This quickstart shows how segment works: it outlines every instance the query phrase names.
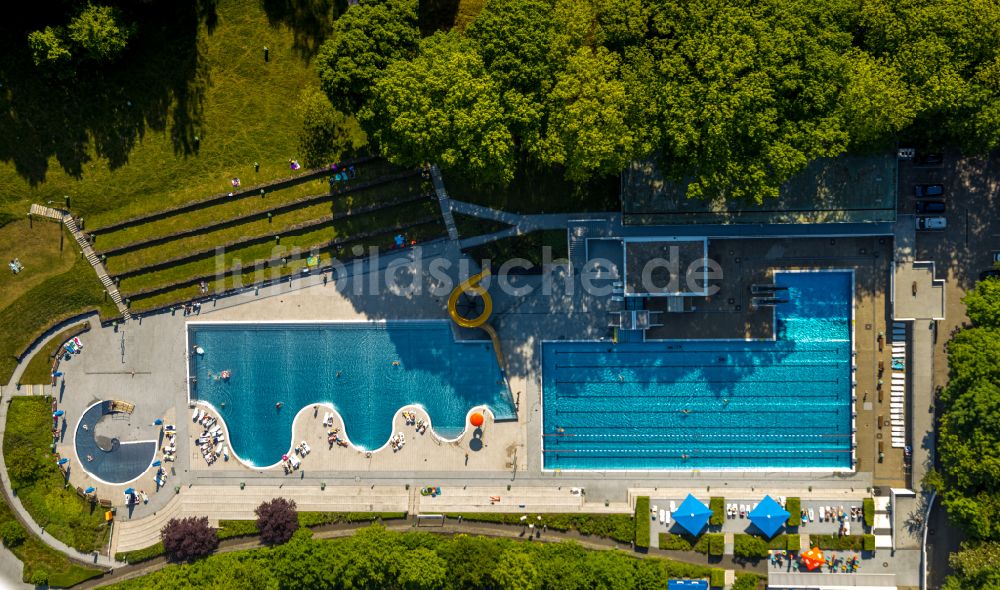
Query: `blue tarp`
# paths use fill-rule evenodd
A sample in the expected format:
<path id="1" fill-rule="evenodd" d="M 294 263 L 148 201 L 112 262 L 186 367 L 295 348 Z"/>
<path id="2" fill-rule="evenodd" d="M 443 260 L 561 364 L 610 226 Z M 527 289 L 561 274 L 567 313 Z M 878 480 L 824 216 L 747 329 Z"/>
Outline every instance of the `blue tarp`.
<path id="1" fill-rule="evenodd" d="M 750 512 L 749 517 L 750 521 L 766 536 L 770 538 L 781 528 L 789 517 L 790 513 L 785 510 L 774 500 L 768 495 L 759 503 L 755 509 Z"/>
<path id="2" fill-rule="evenodd" d="M 677 524 L 693 535 L 698 536 L 707 524 L 712 512 L 707 506 L 690 494 L 674 512 L 673 517 Z"/>
<path id="3" fill-rule="evenodd" d="M 709 590 L 709 582 L 706 580 L 668 580 L 668 590 Z"/>

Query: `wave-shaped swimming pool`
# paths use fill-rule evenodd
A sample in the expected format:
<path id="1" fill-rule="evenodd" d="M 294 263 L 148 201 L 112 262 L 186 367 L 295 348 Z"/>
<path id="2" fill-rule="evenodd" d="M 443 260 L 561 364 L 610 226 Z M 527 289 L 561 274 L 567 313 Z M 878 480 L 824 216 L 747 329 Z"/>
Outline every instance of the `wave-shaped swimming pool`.
<path id="1" fill-rule="evenodd" d="M 191 390 L 192 399 L 210 403 L 227 423 L 232 451 L 244 461 L 260 467 L 276 464 L 292 445 L 292 421 L 301 408 L 323 402 L 332 404 L 343 418 L 347 438 L 358 447 L 371 450 L 383 446 L 390 437 L 393 414 L 404 405 L 415 404 L 425 407 L 436 433 L 447 438 L 457 436 L 464 430 L 467 413 L 472 406 L 488 405 L 498 420 L 517 417 L 505 380 L 490 342 L 456 342 L 447 320 L 370 323 L 189 323 L 189 347 L 202 347 L 204 354 L 192 354 L 189 369 L 196 381 Z M 228 379 L 218 378 L 223 370 L 231 373 Z"/>

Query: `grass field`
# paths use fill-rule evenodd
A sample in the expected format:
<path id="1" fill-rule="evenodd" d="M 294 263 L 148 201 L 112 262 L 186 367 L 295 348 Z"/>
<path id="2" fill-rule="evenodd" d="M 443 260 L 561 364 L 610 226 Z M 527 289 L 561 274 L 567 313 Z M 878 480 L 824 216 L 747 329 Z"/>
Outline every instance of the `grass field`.
<path id="1" fill-rule="evenodd" d="M 84 216 L 92 227 L 231 190 L 229 180 L 238 176 L 247 185 L 289 175 L 288 160 L 297 156 L 297 135 L 301 126 L 294 109 L 302 90 L 319 85 L 315 69 L 294 50 L 295 33 L 287 27 L 272 27 L 258 0 L 219 0 L 216 6 L 217 24 L 210 33 L 203 23 L 192 46 L 194 64 L 181 91 L 172 95 L 164 113 L 148 112 L 144 133 L 114 170 L 109 168 L 109 159 L 96 157 L 83 164 L 78 178 L 63 170 L 56 158 L 52 158 L 44 182 L 33 186 L 9 164 L 0 165 L 0 194 L 15 196 L 4 199 L 5 210 L 26 211 L 29 203 L 55 199 L 61 204 L 64 195 L 71 195 L 73 212 Z M 131 74 L 156 79 L 174 79 L 171 60 L 156 55 L 170 46 L 167 42 L 145 55 L 141 46 L 131 58 L 145 58 L 148 66 L 125 63 L 122 67 L 144 68 Z M 269 46 L 270 60 L 264 63 L 262 47 Z M 182 117 L 174 111 L 182 106 L 190 110 Z M 89 151 L 94 155 L 100 151 L 92 139 Z M 178 134 L 186 134 L 181 143 L 187 150 L 179 148 Z M 260 171 L 255 173 L 253 163 L 260 162 Z M 166 118 L 166 123 L 155 120 L 158 116 Z M 195 146 L 192 133 L 200 138 Z"/>
<path id="2" fill-rule="evenodd" d="M 18 497 L 35 522 L 45 528 L 46 533 L 83 552 L 96 550 L 105 544 L 109 530 L 104 520 L 103 510 L 76 495 L 75 490 L 64 486 L 64 478 L 50 449 L 52 420 L 51 397 L 16 397 L 10 403 L 4 441 L 4 455 L 12 485 Z"/>
<path id="3" fill-rule="evenodd" d="M 52 357 L 72 335 L 78 332 L 84 324 L 76 324 L 59 333 L 33 355 L 31 360 L 20 377 L 19 381 L 24 384 L 49 384 L 51 380 Z"/>
<path id="4" fill-rule="evenodd" d="M 70 270 L 79 254 L 75 247 L 75 243 L 68 234 L 64 236 L 62 224 L 53 221 L 37 220 L 30 222 L 23 217 L 17 221 L 0 228 L 0 251 L 5 263 L 17 257 L 24 266 L 24 270 L 15 275 L 5 266 L 0 273 L 0 303 L 13 301 L 49 278 Z M 60 237 L 65 238 L 62 251 L 60 249 Z"/>

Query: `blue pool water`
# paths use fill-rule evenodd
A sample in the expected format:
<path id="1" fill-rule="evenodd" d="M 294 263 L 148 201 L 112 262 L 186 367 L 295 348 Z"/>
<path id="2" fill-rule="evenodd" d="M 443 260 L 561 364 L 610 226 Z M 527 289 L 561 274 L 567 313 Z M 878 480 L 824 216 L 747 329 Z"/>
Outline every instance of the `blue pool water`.
<path id="1" fill-rule="evenodd" d="M 546 469 L 622 470 L 627 469 L 775 469 L 798 468 L 836 469 L 851 468 L 851 335 L 852 273 L 845 271 L 775 273 L 775 283 L 788 287 L 790 303 L 778 305 L 775 314 L 775 341 L 650 341 L 638 343 L 574 342 L 548 342 L 543 345 L 543 462 Z"/>
<path id="2" fill-rule="evenodd" d="M 192 397 L 211 403 L 227 422 L 232 450 L 242 459 L 260 467 L 275 464 L 290 448 L 293 418 L 301 408 L 320 402 L 332 403 L 343 418 L 348 439 L 365 450 L 381 447 L 390 438 L 392 416 L 405 404 L 420 404 L 427 410 L 436 433 L 450 438 L 463 432 L 468 411 L 475 405 L 488 404 L 499 420 L 516 416 L 490 342 L 456 342 L 447 321 L 412 321 L 380 324 L 368 323 L 308 324 L 222 324 L 189 326 L 189 344 L 204 347 L 204 356 L 192 355 L 191 374 L 198 378 Z M 232 374 L 228 382 L 211 378 L 227 368 Z M 275 409 L 276 402 L 283 402 L 280 410 Z"/>

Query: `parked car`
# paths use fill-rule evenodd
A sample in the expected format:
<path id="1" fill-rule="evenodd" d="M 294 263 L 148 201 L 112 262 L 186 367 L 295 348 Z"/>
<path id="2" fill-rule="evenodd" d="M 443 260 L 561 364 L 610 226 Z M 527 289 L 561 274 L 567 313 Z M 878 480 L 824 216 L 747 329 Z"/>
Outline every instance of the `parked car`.
<path id="1" fill-rule="evenodd" d="M 943 197 L 944 193 L 944 186 L 941 184 L 918 184 L 914 186 L 915 197 L 919 198 L 932 197 Z"/>
<path id="2" fill-rule="evenodd" d="M 1000 269 L 991 269 L 983 271 L 979 274 L 979 281 L 985 280 L 988 278 L 996 277 L 1000 277 Z"/>
<path id="3" fill-rule="evenodd" d="M 939 165 L 943 163 L 943 154 L 937 153 L 928 153 L 926 154 L 918 154 L 914 159 L 915 164 L 920 165 Z"/>
<path id="4" fill-rule="evenodd" d="M 941 213 L 945 213 L 946 209 L 946 204 L 941 201 L 917 201 L 916 206 L 916 211 L 918 214 Z"/>
<path id="5" fill-rule="evenodd" d="M 947 226 L 947 220 L 943 217 L 918 217 L 916 220 L 916 230 L 944 230 Z"/>

